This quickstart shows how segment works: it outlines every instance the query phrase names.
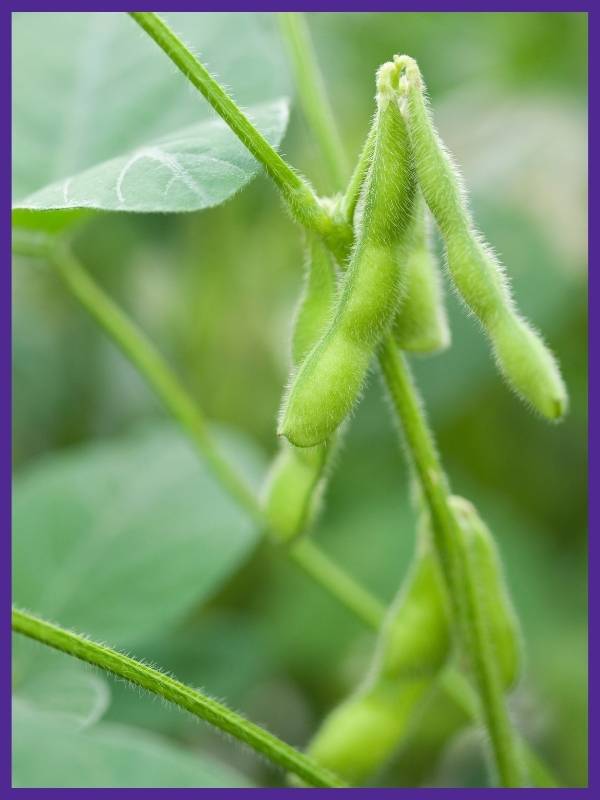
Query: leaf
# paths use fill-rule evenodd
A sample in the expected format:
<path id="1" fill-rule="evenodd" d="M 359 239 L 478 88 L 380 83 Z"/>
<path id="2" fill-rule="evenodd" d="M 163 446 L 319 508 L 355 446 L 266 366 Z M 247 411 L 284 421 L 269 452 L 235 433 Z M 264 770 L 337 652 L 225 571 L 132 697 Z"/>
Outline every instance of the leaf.
<path id="1" fill-rule="evenodd" d="M 85 209 L 136 211 L 191 211 L 220 203 L 243 186 L 258 171 L 258 166 L 220 120 L 215 120 L 211 108 L 154 44 L 125 13 L 30 13 L 14 15 L 13 26 L 13 192 L 16 223 L 60 229 Z M 166 19 L 235 96 L 274 146 L 279 145 L 287 123 L 287 103 L 281 99 L 290 89 L 286 63 L 271 15 L 196 13 L 165 14 Z M 68 208 L 70 214 L 56 212 Z"/>
<path id="2" fill-rule="evenodd" d="M 65 654 L 52 650 L 41 644 L 21 636 L 14 636 L 12 649 L 13 663 L 13 696 L 24 706 L 41 714 L 49 714 L 70 723 L 72 727 L 81 728 L 94 724 L 104 713 L 110 701 L 110 692 L 107 683 L 99 672 Z"/>
<path id="3" fill-rule="evenodd" d="M 135 643 L 172 625 L 193 605 L 209 598 L 249 554 L 259 535 L 256 525 L 229 497 L 176 428 L 166 427 L 139 432 L 120 441 L 83 446 L 67 453 L 47 457 L 14 481 L 13 583 L 15 603 L 50 619 L 115 645 Z M 236 450 L 256 473 L 257 456 L 240 437 L 228 436 L 228 448 Z"/>
<path id="4" fill-rule="evenodd" d="M 13 787 L 108 788 L 146 787 L 250 787 L 248 780 L 237 772 L 221 764 L 211 757 L 183 750 L 160 738 L 130 727 L 101 723 L 90 730 L 78 731 L 57 716 L 39 713 L 17 699 L 13 704 Z"/>
<path id="5" fill-rule="evenodd" d="M 33 211 L 46 211 L 92 209 L 110 211 L 139 212 L 190 212 L 212 207 L 225 201 L 251 180 L 260 166 L 222 120 L 209 120 L 184 129 L 48 186 L 28 196 L 12 207 L 20 212 L 17 221 L 28 222 Z M 287 101 L 281 99 L 268 104 L 254 107 L 246 113 L 271 143 L 278 144 L 286 127 L 288 116 Z"/>

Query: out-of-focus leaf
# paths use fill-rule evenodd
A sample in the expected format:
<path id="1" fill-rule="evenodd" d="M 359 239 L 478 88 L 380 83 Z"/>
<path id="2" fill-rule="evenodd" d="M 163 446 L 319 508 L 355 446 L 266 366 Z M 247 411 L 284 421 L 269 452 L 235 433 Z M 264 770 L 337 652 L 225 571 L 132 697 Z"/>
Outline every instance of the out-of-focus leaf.
<path id="1" fill-rule="evenodd" d="M 179 431 L 166 427 L 141 432 L 116 442 L 92 444 L 61 455 L 48 457 L 16 479 L 14 497 L 13 575 L 15 601 L 21 606 L 113 644 L 134 642 L 170 626 L 193 605 L 212 595 L 249 553 L 259 534 L 254 522 L 227 495 Z M 248 446 L 228 435 L 228 448 L 241 452 L 248 463 Z"/>
<path id="2" fill-rule="evenodd" d="M 210 787 L 248 787 L 249 783 L 242 775 L 210 758 L 178 748 L 160 738 L 134 728 L 102 723 L 88 731 L 77 731 L 58 716 L 40 713 L 18 700 L 13 703 L 13 787 L 109 788 Z"/>
<path id="3" fill-rule="evenodd" d="M 165 55 L 125 13 L 42 13 L 17 15 L 13 21 L 13 79 L 15 88 L 13 110 L 13 198 L 18 211 L 16 223 L 60 229 L 70 220 L 56 209 L 74 209 L 76 218 L 82 208 L 133 211 L 188 211 L 218 204 L 242 187 L 259 168 L 222 122 L 214 120 L 209 105 L 172 66 Z M 287 104 L 279 99 L 289 91 L 288 71 L 275 32 L 275 21 L 267 14 L 166 14 L 167 20 L 187 43 L 232 90 L 238 102 L 249 108 L 249 115 L 273 145 L 279 145 L 287 123 Z M 228 44 L 237 42 L 234 52 Z"/>
<path id="4" fill-rule="evenodd" d="M 81 728 L 94 724 L 103 714 L 109 704 L 110 696 L 108 685 L 100 673 L 68 656 L 20 636 L 14 636 L 12 649 L 13 663 L 13 696 L 24 706 L 40 714 L 47 714 L 71 723 L 72 727 Z"/>

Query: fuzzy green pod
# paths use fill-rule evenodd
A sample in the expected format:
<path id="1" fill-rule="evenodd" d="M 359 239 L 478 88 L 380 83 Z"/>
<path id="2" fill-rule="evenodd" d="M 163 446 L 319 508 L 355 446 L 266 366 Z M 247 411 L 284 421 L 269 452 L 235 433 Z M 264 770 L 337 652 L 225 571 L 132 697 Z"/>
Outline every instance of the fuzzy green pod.
<path id="1" fill-rule="evenodd" d="M 319 339 L 330 320 L 336 289 L 336 273 L 329 253 L 323 242 L 315 234 L 308 234 L 305 263 L 305 277 L 303 289 L 296 311 L 293 325 L 292 344 L 292 363 L 296 366 L 300 364 L 310 350 Z"/>
<path id="2" fill-rule="evenodd" d="M 306 530 L 317 514 L 327 479 L 326 467 L 334 450 L 334 442 L 323 443 L 312 448 L 296 448 L 287 442 L 282 442 L 281 448 L 270 469 L 263 492 L 263 507 L 270 531 L 280 541 L 291 542 Z M 294 320 L 292 338 L 292 363 L 297 365 L 320 337 L 329 320 L 335 292 L 336 280 L 334 267 L 325 245 L 314 235 L 309 234 L 306 251 L 304 285 Z"/>
<path id="3" fill-rule="evenodd" d="M 397 251 L 404 243 L 414 203 L 415 184 L 407 130 L 395 98 L 397 68 L 389 62 L 378 71 L 376 131 L 372 159 L 362 189 L 356 213 L 356 243 L 339 292 L 331 324 L 301 365 L 284 398 L 278 433 L 298 447 L 310 447 L 327 440 L 351 410 L 361 390 L 374 350 L 392 323 L 400 299 L 402 275 Z"/>
<path id="4" fill-rule="evenodd" d="M 382 678 L 377 684 L 354 694 L 328 715 L 312 742 L 307 752 L 315 761 L 343 778 L 353 786 L 360 786 L 389 760 L 410 728 L 416 710 L 425 699 L 432 686 L 431 679 L 417 679 L 400 683 Z"/>
<path id="5" fill-rule="evenodd" d="M 490 328 L 494 354 L 500 370 L 513 388 L 518 386 L 524 398 L 537 410 L 550 420 L 559 420 L 564 414 L 568 406 L 568 398 L 557 362 L 550 350 L 546 347 L 540 335 L 524 320 L 514 313 L 497 316 Z"/>
<path id="6" fill-rule="evenodd" d="M 403 266 L 406 274 L 406 287 L 405 294 L 395 321 L 393 330 L 395 341 L 402 350 L 419 353 L 429 353 L 438 352 L 448 347 L 450 343 L 450 334 L 444 301 L 440 274 L 432 248 L 428 213 L 422 194 L 418 192 L 415 204 L 415 210 L 410 247 Z"/>
<path id="7" fill-rule="evenodd" d="M 327 443 L 311 448 L 297 449 L 285 441 L 271 466 L 263 494 L 263 507 L 270 531 L 279 541 L 290 542 L 306 531 L 317 514 L 327 478 L 326 464 L 331 452 L 331 446 Z"/>
<path id="8" fill-rule="evenodd" d="M 362 784 L 391 757 L 408 731 L 416 713 L 432 688 L 451 651 L 450 620 L 437 561 L 426 542 L 396 600 L 390 608 L 380 634 L 372 665 L 363 684 L 327 717 L 309 746 L 308 753 L 321 764 L 343 777 L 353 785 Z"/>
<path id="9" fill-rule="evenodd" d="M 433 553 L 428 549 L 417 558 L 407 580 L 389 610 L 380 636 L 376 655 L 377 671 L 380 676 L 392 680 L 400 681 L 436 675 L 446 661 L 451 647 L 450 619 L 439 566 Z"/>
<path id="10" fill-rule="evenodd" d="M 469 501 L 457 496 L 452 496 L 451 503 L 461 527 L 473 577 L 476 581 L 485 607 L 485 618 L 488 622 L 491 640 L 503 687 L 509 690 L 516 682 L 520 673 L 522 658 L 521 635 L 517 617 L 512 604 L 506 584 L 501 561 L 494 538 L 474 507 Z"/>
<path id="11" fill-rule="evenodd" d="M 467 306 L 479 319 L 491 342 L 500 371 L 516 393 L 543 415 L 553 421 L 565 415 L 568 404 L 567 393 L 556 361 L 539 336 L 516 312 L 502 265 L 475 228 L 468 208 L 466 195 L 458 170 L 435 129 L 425 98 L 422 78 L 416 62 L 408 56 L 395 56 L 395 62 L 401 71 L 399 83 L 400 103 L 407 123 L 419 185 L 444 238 L 449 272 L 458 291 Z"/>

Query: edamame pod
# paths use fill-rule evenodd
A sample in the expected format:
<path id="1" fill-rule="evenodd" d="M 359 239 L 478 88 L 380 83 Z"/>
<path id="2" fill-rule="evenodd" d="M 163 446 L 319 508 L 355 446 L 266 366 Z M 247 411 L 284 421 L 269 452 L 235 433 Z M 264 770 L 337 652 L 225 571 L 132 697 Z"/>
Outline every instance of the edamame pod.
<path id="1" fill-rule="evenodd" d="M 426 699 L 437 685 L 453 649 L 451 621 L 439 566 L 428 545 L 432 537 L 428 516 L 424 513 L 419 537 L 421 549 L 405 585 L 390 609 L 381 631 L 374 659 L 366 679 L 361 687 L 328 716 L 307 749 L 311 756 L 355 785 L 363 783 L 391 757 L 409 731 L 412 721 Z M 478 581 L 491 640 L 503 687 L 508 690 L 517 680 L 521 660 L 520 633 L 504 580 L 500 559 L 492 536 L 472 505 L 461 497 L 453 496 L 450 501 L 460 523 L 460 532 L 474 578 Z"/>
<path id="2" fill-rule="evenodd" d="M 387 679 L 399 681 L 435 675 L 445 663 L 451 647 L 450 619 L 440 571 L 436 558 L 427 545 L 427 551 L 418 557 L 406 581 L 388 612 L 379 639 L 375 659 L 378 674 Z"/>
<path id="3" fill-rule="evenodd" d="M 322 765 L 342 776 L 353 785 L 361 785 L 390 758 L 406 734 L 418 710 L 432 688 L 451 651 L 450 621 L 438 565 L 432 552 L 427 547 L 419 554 L 406 582 L 390 609 L 381 631 L 372 665 L 362 686 L 327 717 L 309 746 L 308 753 Z"/>
<path id="4" fill-rule="evenodd" d="M 300 364 L 310 350 L 319 339 L 331 318 L 336 286 L 335 270 L 329 253 L 323 242 L 315 234 L 307 234 L 308 239 L 306 257 L 304 287 L 295 314 L 292 338 L 292 363 L 296 366 Z"/>
<path id="5" fill-rule="evenodd" d="M 315 761 L 343 778 L 353 786 L 359 786 L 364 783 L 389 760 L 410 728 L 416 710 L 424 701 L 433 685 L 432 679 L 426 678 L 400 682 L 381 679 L 374 685 L 351 696 L 327 716 L 307 751 Z"/>
<path id="6" fill-rule="evenodd" d="M 297 449 L 285 441 L 273 463 L 266 482 L 263 505 L 271 533 L 279 540 L 289 543 L 307 530 L 317 514 L 327 478 L 326 463 L 332 447 L 327 443 L 311 448 Z"/>
<path id="7" fill-rule="evenodd" d="M 485 608 L 485 618 L 488 622 L 490 638 L 503 687 L 508 690 L 515 684 L 518 678 L 522 659 L 521 636 L 518 622 L 505 581 L 501 561 L 494 538 L 474 507 L 469 501 L 454 495 L 450 501 L 460 523 L 466 546 L 473 578 L 477 583 Z"/>
<path id="8" fill-rule="evenodd" d="M 288 442 L 283 442 L 268 474 L 263 493 L 263 506 L 271 533 L 279 540 L 289 543 L 307 530 L 317 514 L 327 480 L 327 467 L 334 449 L 334 442 L 330 441 L 311 448 L 297 449 Z M 295 316 L 292 337 L 292 363 L 297 365 L 319 338 L 330 318 L 336 283 L 334 267 L 325 245 L 313 234 L 308 234 L 304 286 Z"/>
<path id="9" fill-rule="evenodd" d="M 404 266 L 406 274 L 406 289 L 394 325 L 394 339 L 402 350 L 419 353 L 431 353 L 441 351 L 450 345 L 450 334 L 439 271 L 430 241 L 430 227 L 426 205 L 419 191 L 416 200 L 411 242 Z"/>
<path id="10" fill-rule="evenodd" d="M 516 393 L 548 419 L 557 420 L 565 414 L 568 404 L 567 393 L 556 361 L 539 336 L 516 312 L 503 268 L 495 255 L 475 229 L 467 204 L 466 194 L 458 171 L 435 129 L 426 103 L 421 75 L 416 62 L 408 56 L 395 56 L 395 62 L 401 71 L 399 82 L 400 103 L 407 124 L 419 185 L 444 238 L 449 272 L 458 291 L 468 308 L 477 316 L 490 340 L 500 371 Z"/>
<path id="11" fill-rule="evenodd" d="M 398 250 L 404 245 L 414 202 L 415 184 L 407 130 L 395 98 L 398 71 L 393 63 L 383 64 L 378 73 L 376 132 L 372 158 L 356 210 L 356 243 L 340 289 L 331 324 L 301 365 L 284 399 L 278 432 L 298 447 L 310 447 L 327 440 L 352 409 L 362 387 L 374 350 L 393 321 L 400 297 L 402 277 Z"/>

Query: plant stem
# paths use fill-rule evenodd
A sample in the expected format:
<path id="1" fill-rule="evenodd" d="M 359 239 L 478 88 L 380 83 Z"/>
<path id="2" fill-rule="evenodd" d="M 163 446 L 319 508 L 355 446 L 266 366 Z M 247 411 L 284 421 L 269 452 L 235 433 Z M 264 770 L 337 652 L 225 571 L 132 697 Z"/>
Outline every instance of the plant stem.
<path id="1" fill-rule="evenodd" d="M 291 12 L 278 13 L 283 36 L 287 44 L 295 75 L 296 84 L 303 107 L 320 146 L 329 174 L 331 185 L 330 189 L 334 190 L 347 180 L 349 169 L 348 163 L 327 95 L 324 80 L 317 66 L 317 61 L 309 31 L 303 15 Z"/>
<path id="2" fill-rule="evenodd" d="M 447 668 L 440 681 L 442 687 L 445 692 L 466 714 L 471 722 L 481 725 L 481 705 L 478 694 L 474 690 L 471 684 L 464 675 L 453 668 Z M 530 747 L 525 739 L 517 733 L 518 743 L 529 778 L 531 787 L 540 788 L 559 788 L 560 784 L 548 768 Z"/>
<path id="3" fill-rule="evenodd" d="M 296 12 L 279 13 L 282 30 L 289 47 L 295 79 L 303 111 L 321 148 L 327 168 L 334 182 L 334 190 L 338 190 L 346 182 L 348 172 L 346 156 L 343 143 L 338 130 L 306 22 L 302 13 Z M 370 162 L 376 130 L 372 124 L 341 202 L 342 218 L 351 226 L 363 181 Z"/>
<path id="4" fill-rule="evenodd" d="M 346 246 L 352 235 L 351 229 L 341 221 L 334 221 L 322 206 L 308 182 L 295 171 L 275 150 L 203 65 L 159 16 L 153 12 L 129 12 L 131 16 L 165 53 L 184 75 L 200 92 L 236 135 L 242 143 L 263 166 L 278 188 L 294 218 L 305 227 L 316 232 L 324 238 L 335 251 L 340 252 L 340 248 Z"/>
<path id="5" fill-rule="evenodd" d="M 405 358 L 398 350 L 391 336 L 388 336 L 381 347 L 379 361 L 386 380 L 394 411 L 402 427 L 409 455 L 417 474 L 431 515 L 435 547 L 439 558 L 458 630 L 463 640 L 481 700 L 483 717 L 488 731 L 498 777 L 503 787 L 517 787 L 525 785 L 519 744 L 507 711 L 482 608 L 476 577 L 472 573 L 466 553 L 460 544 L 461 540 L 459 524 L 450 505 L 450 488 L 436 451 L 433 437 L 425 418 L 422 404 Z"/>
<path id="6" fill-rule="evenodd" d="M 249 746 L 283 769 L 294 773 L 313 787 L 343 788 L 346 784 L 299 751 L 215 700 L 157 670 L 119 652 L 36 617 L 26 612 L 12 608 L 12 627 L 14 631 L 118 676 L 177 705 Z"/>
<path id="7" fill-rule="evenodd" d="M 43 245 L 39 242 L 22 246 L 16 243 L 15 252 L 49 258 L 69 290 L 98 324 L 118 346 L 159 397 L 166 409 L 180 424 L 212 469 L 216 477 L 239 505 L 246 509 L 260 526 L 267 527 L 263 511 L 257 499 L 242 477 L 222 456 L 200 409 L 147 337 L 103 291 L 65 245 L 55 245 L 48 238 Z M 376 629 L 383 614 L 383 608 L 379 602 L 314 544 L 301 540 L 287 551 L 289 557 L 314 580 L 358 618 Z"/>

